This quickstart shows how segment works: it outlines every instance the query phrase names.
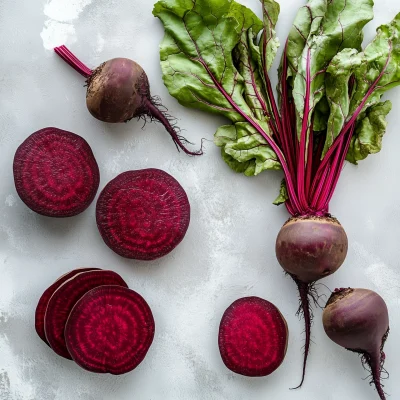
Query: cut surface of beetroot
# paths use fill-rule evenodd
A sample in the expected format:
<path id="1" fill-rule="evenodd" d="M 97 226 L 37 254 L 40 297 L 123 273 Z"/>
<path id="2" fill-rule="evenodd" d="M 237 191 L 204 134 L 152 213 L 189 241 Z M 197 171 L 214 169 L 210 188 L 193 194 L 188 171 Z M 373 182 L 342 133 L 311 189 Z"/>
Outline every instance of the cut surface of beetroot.
<path id="1" fill-rule="evenodd" d="M 132 290 L 117 286 L 101 286 L 92 290 L 79 300 L 70 314 L 65 330 L 65 334 L 68 350 L 75 362 L 83 368 L 92 372 L 120 375 L 129 372 L 138 366 L 144 359 L 153 341 L 155 329 L 154 319 L 150 308 L 142 296 Z"/>
<path id="2" fill-rule="evenodd" d="M 55 353 L 65 358 L 71 359 L 66 346 L 64 335 L 65 325 L 72 309 L 81 297 L 94 288 L 104 285 L 117 285 L 127 287 L 125 282 L 116 272 L 105 270 L 91 271 L 80 273 L 65 282 L 57 289 L 49 300 L 45 315 L 45 334 L 48 342 Z"/>
<path id="3" fill-rule="evenodd" d="M 32 210 L 42 215 L 53 217 L 71 217 L 83 212 L 92 202 L 98 190 L 100 178 L 99 169 L 92 151 L 88 143 L 81 137 L 73 133 L 55 128 L 45 128 L 30 135 L 17 149 L 14 159 L 13 168 L 15 187 L 22 201 Z"/>
<path id="4" fill-rule="evenodd" d="M 55 281 L 43 294 L 40 298 L 35 312 L 35 329 L 39 337 L 48 345 L 45 333 L 44 322 L 45 315 L 48 303 L 50 299 L 54 293 L 62 284 L 70 279 L 79 273 L 95 270 L 100 270 L 97 268 L 81 268 L 69 272 L 65 274 Z"/>
<path id="5" fill-rule="evenodd" d="M 141 260 L 153 260 L 161 257 L 171 252 L 183 239 L 187 231 L 190 220 L 190 205 L 186 193 L 180 184 L 171 176 L 162 170 L 154 169 L 144 169 L 146 170 L 130 171 L 121 174 L 108 183 L 100 195 L 97 203 L 96 214 L 97 224 L 101 235 L 106 244 L 116 253 L 127 258 Z"/>
<path id="6" fill-rule="evenodd" d="M 286 321 L 280 312 L 272 303 L 257 297 L 247 297 L 235 301 L 225 312 L 220 323 L 219 336 L 219 347 L 222 359 L 227 368 L 234 372 L 245 376 L 254 377 L 267 376 L 276 370 L 282 363 L 286 354 L 288 339 L 288 331 Z"/>

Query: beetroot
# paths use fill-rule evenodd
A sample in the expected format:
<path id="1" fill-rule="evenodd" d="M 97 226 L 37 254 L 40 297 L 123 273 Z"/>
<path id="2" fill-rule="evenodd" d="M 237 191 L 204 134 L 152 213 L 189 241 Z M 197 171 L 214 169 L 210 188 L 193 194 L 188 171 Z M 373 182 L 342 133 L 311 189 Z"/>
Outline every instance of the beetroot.
<path id="1" fill-rule="evenodd" d="M 311 331 L 312 313 L 310 301 L 310 297 L 316 300 L 314 286 L 315 282 L 336 272 L 343 263 L 347 255 L 348 245 L 347 235 L 339 222 L 330 216 L 307 216 L 291 218 L 282 228 L 278 235 L 276 243 L 276 255 L 281 266 L 294 280 L 298 288 L 300 296 L 300 303 L 299 314 L 303 314 L 305 322 L 305 344 L 302 377 L 299 387 L 304 383 L 307 362 L 311 341 Z"/>
<path id="2" fill-rule="evenodd" d="M 247 297 L 235 301 L 225 312 L 220 323 L 219 336 L 219 347 L 222 359 L 227 368 L 238 374 L 253 377 L 257 377 L 269 375 L 279 367 L 285 358 L 288 341 L 288 330 L 286 322 L 279 310 L 272 303 L 257 297 Z"/>
<path id="3" fill-rule="evenodd" d="M 101 270 L 99 271 L 91 271 L 79 273 L 64 283 L 57 289 L 49 300 L 45 316 L 45 332 L 46 338 L 52 349 L 59 355 L 69 359 L 71 358 L 66 347 L 64 335 L 65 324 L 72 309 L 79 299 L 87 292 L 96 287 L 103 285 L 117 285 L 127 287 L 126 283 L 116 272 Z"/>
<path id="4" fill-rule="evenodd" d="M 107 123 L 117 123 L 126 122 L 134 118 L 148 118 L 159 121 L 166 129 L 171 136 L 177 148 L 182 150 L 189 155 L 203 155 L 202 148 L 198 151 L 191 151 L 184 146 L 188 141 L 179 134 L 179 129 L 171 123 L 172 118 L 163 111 L 159 99 L 151 96 L 148 78 L 142 67 L 132 60 L 124 58 L 114 58 L 102 64 L 97 68 L 92 70 L 79 61 L 64 45 L 54 49 L 57 54 L 83 76 L 87 79 L 87 91 L 86 100 L 88 111 L 96 118 Z"/>
<path id="5" fill-rule="evenodd" d="M 165 172 L 157 169 L 144 169 L 146 170 L 130 171 L 121 174 L 107 184 L 98 199 L 96 211 L 97 225 L 105 243 L 116 253 L 127 258 L 141 260 L 153 260 L 161 257 L 169 253 L 183 240 L 190 222 L 190 205 L 186 193 L 179 183 L 171 176 Z"/>
<path id="6" fill-rule="evenodd" d="M 386 399 L 381 382 L 381 376 L 385 359 L 385 355 L 383 350 L 389 331 L 389 321 L 388 310 L 385 301 L 376 293 L 370 290 L 364 289 L 336 289 L 329 299 L 323 314 L 323 323 L 325 331 L 329 338 L 339 345 L 362 356 L 362 361 L 370 368 L 372 375 L 372 382 L 374 383 L 379 395 L 382 400 Z"/>
<path id="7" fill-rule="evenodd" d="M 84 268 L 80 269 L 77 269 L 65 274 L 55 281 L 43 294 L 39 300 L 36 310 L 35 315 L 35 329 L 38 335 L 45 343 L 49 345 L 45 335 L 44 320 L 47 307 L 48 303 L 50 299 L 54 293 L 62 284 L 70 279 L 79 273 L 94 270 L 100 270 L 97 268 Z"/>
<path id="8" fill-rule="evenodd" d="M 13 167 L 15 185 L 19 196 L 28 207 L 39 214 L 52 217 L 71 217 L 83 212 L 92 202 L 97 192 L 100 178 L 98 166 L 89 144 L 81 137 L 73 133 L 50 127 L 37 131 L 27 138 L 19 147 L 15 155 Z"/>
<path id="9" fill-rule="evenodd" d="M 123 287 L 106 285 L 98 287 L 90 291 L 79 300 L 73 309 L 66 324 L 65 335 L 68 350 L 75 362 L 83 368 L 91 372 L 106 373 L 117 375 L 126 373 L 137 367 L 145 357 L 152 343 L 154 337 L 155 325 L 151 310 L 147 303 L 138 293 Z"/>

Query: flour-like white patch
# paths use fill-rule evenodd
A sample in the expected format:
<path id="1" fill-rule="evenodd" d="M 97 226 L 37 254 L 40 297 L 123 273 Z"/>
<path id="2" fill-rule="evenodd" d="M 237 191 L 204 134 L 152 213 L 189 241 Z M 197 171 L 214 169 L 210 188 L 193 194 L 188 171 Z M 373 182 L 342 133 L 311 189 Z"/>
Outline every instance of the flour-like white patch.
<path id="1" fill-rule="evenodd" d="M 16 201 L 15 197 L 11 194 L 6 197 L 5 204 L 10 207 L 14 206 L 16 202 Z"/>
<path id="2" fill-rule="evenodd" d="M 104 49 L 105 44 L 105 40 L 98 32 L 97 37 L 97 45 L 96 49 L 97 53 L 101 53 Z"/>
<path id="3" fill-rule="evenodd" d="M 43 44 L 46 49 L 51 50 L 55 47 L 66 43 L 70 44 L 76 42 L 76 36 L 75 32 L 74 21 L 78 19 L 83 10 L 93 1 L 91 0 L 48 0 L 44 7 L 44 13 L 47 18 L 41 33 Z"/>

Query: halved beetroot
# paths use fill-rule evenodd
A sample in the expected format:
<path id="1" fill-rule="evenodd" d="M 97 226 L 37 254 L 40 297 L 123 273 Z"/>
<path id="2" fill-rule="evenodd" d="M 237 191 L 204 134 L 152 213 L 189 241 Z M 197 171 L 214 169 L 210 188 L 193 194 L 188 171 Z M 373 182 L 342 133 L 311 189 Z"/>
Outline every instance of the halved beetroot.
<path id="1" fill-rule="evenodd" d="M 39 214 L 52 217 L 71 217 L 83 212 L 92 202 L 97 192 L 100 178 L 98 166 L 89 144 L 81 137 L 73 133 L 50 127 L 36 132 L 29 136 L 17 149 L 14 159 L 13 168 L 15 185 L 19 196 L 28 207 Z"/>
<path id="2" fill-rule="evenodd" d="M 144 169 L 146 170 L 130 171 L 121 174 L 107 184 L 98 199 L 96 211 L 97 224 L 101 235 L 106 244 L 114 251 L 123 257 L 140 260 L 153 260 L 161 257 L 171 252 L 183 239 L 187 231 L 190 220 L 190 206 L 187 195 L 182 187 L 172 176 L 161 170 L 155 169 Z"/>
<path id="3" fill-rule="evenodd" d="M 82 296 L 94 288 L 104 285 L 117 285 L 127 287 L 125 282 L 116 272 L 105 270 L 91 271 L 80 273 L 71 278 L 65 282 L 57 289 L 49 300 L 45 315 L 45 332 L 46 338 L 54 352 L 63 357 L 71 359 L 66 346 L 64 335 L 65 325 L 69 315 L 74 306 Z"/>
<path id="4" fill-rule="evenodd" d="M 135 291 L 121 287 L 108 285 L 93 289 L 80 299 L 73 309 L 68 319 L 65 331 L 65 336 L 68 350 L 75 362 L 83 368 L 92 372 L 120 375 L 129 372 L 138 366 L 145 357 L 152 343 L 154 337 L 155 325 L 151 310 L 146 301 Z"/>
<path id="5" fill-rule="evenodd" d="M 220 323 L 219 336 L 219 348 L 223 362 L 232 372 L 251 377 L 259 377 L 269 375 L 279 367 L 285 358 L 288 340 L 288 331 L 286 321 L 278 309 L 271 303 L 258 297 L 247 297 L 235 301 L 225 312 Z"/>
<path id="6" fill-rule="evenodd" d="M 67 281 L 71 278 L 79 273 L 95 270 L 100 270 L 97 268 L 82 268 L 80 269 L 76 269 L 65 274 L 55 281 L 43 294 L 39 300 L 36 310 L 35 315 L 35 328 L 37 333 L 42 340 L 49 346 L 45 335 L 44 320 L 46 311 L 48 303 L 50 299 L 54 293 L 63 283 Z"/>

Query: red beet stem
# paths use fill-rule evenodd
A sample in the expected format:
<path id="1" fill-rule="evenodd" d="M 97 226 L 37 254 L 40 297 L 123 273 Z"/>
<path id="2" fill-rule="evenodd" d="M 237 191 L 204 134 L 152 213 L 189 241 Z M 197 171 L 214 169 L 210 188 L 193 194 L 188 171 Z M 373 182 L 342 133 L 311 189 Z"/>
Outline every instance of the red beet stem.
<path id="1" fill-rule="evenodd" d="M 73 68 L 83 76 L 88 79 L 92 74 L 92 70 L 89 68 L 83 63 L 64 45 L 61 46 L 57 47 L 54 48 L 54 50 L 58 56 L 59 56 Z"/>
<path id="2" fill-rule="evenodd" d="M 185 154 L 193 156 L 202 155 L 203 151 L 202 147 L 197 151 L 191 151 L 185 147 L 184 143 L 188 143 L 186 139 L 179 135 L 176 130 L 171 124 L 166 114 L 157 107 L 150 99 L 145 99 L 145 105 L 146 111 L 149 116 L 159 121 L 167 130 L 178 149 L 180 148 Z"/>
<path id="3" fill-rule="evenodd" d="M 300 297 L 300 303 L 299 314 L 303 314 L 305 325 L 305 333 L 306 337 L 305 339 L 304 356 L 303 365 L 302 378 L 300 384 L 296 387 L 290 389 L 294 390 L 299 388 L 303 385 L 305 378 L 306 369 L 307 361 L 309 353 L 311 340 L 311 315 L 309 298 L 310 288 L 310 284 L 301 282 L 296 279 L 294 279 L 297 285 Z"/>

